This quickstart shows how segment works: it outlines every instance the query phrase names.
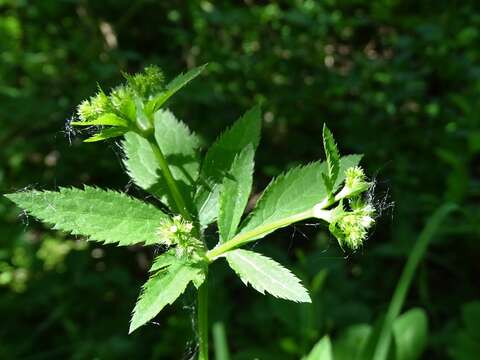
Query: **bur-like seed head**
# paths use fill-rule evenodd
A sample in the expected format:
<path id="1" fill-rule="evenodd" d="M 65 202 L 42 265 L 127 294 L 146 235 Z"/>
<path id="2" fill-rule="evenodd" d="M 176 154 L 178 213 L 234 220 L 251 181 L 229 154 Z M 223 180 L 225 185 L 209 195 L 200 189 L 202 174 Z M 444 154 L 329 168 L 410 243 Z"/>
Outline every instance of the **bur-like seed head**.
<path id="1" fill-rule="evenodd" d="M 344 245 L 350 249 L 355 250 L 359 248 L 367 238 L 368 232 L 375 222 L 374 218 L 375 214 L 375 208 L 370 204 L 361 204 L 359 200 L 354 200 L 351 205 L 352 210 L 347 212 L 340 216 L 335 225 L 341 235 L 339 239 L 342 246 Z"/>
<path id="2" fill-rule="evenodd" d="M 370 183 L 368 182 L 364 172 L 362 168 L 358 166 L 348 168 L 345 172 L 345 186 L 343 191 L 345 192 L 347 198 L 351 198 L 365 191 L 370 187 Z"/>
<path id="3" fill-rule="evenodd" d="M 186 254 L 189 255 L 196 253 L 202 252 L 203 244 L 193 234 L 193 224 L 190 222 L 185 220 L 179 215 L 169 218 L 162 221 L 157 230 L 157 234 L 159 238 L 160 243 L 168 247 L 176 246 L 177 256 L 181 257 Z"/>
<path id="4" fill-rule="evenodd" d="M 162 72 L 159 67 L 155 66 L 150 66 L 145 68 L 143 72 L 133 75 L 125 75 L 127 82 L 127 86 L 136 93 L 136 95 L 142 98 L 148 98 L 164 90 L 164 76 Z"/>
<path id="5" fill-rule="evenodd" d="M 77 108 L 77 115 L 81 121 L 89 121 L 94 120 L 104 113 L 108 112 L 110 103 L 108 97 L 101 91 L 88 100 L 83 100 Z"/>

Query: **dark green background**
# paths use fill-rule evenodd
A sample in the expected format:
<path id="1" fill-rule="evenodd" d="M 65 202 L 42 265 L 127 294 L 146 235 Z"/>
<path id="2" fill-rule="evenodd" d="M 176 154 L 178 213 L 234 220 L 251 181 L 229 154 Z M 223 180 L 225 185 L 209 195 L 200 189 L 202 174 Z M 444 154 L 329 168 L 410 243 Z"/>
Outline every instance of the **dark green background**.
<path id="1" fill-rule="evenodd" d="M 119 83 L 122 71 L 135 72 L 152 63 L 161 66 L 169 78 L 190 67 L 210 62 L 208 70 L 172 100 L 170 107 L 209 143 L 224 128 L 255 103 L 263 102 L 264 133 L 257 157 L 255 194 L 259 193 L 272 177 L 290 166 L 322 158 L 321 129 L 324 122 L 332 129 L 344 153 L 365 153 L 364 167 L 377 179 L 377 194 L 384 211 L 373 234 L 363 248 L 355 254 L 343 254 L 324 228 L 306 224 L 282 230 L 254 246 L 290 267 L 309 284 L 317 283 L 313 306 L 293 304 L 263 296 L 246 287 L 222 264 L 215 264 L 211 282 L 211 319 L 225 323 L 234 359 L 298 359 L 326 332 L 334 336 L 351 323 L 372 322 L 384 312 L 407 256 L 429 214 L 447 200 L 459 203 L 461 211 L 449 218 L 435 238 L 411 288 L 405 307 L 425 307 L 431 327 L 426 359 L 474 359 L 475 351 L 460 355 L 464 345 L 459 334 L 462 304 L 480 298 L 479 280 L 480 110 L 480 2 L 472 1 L 329 0 L 325 1 L 186 1 L 0 0 L 0 191 L 9 192 L 24 188 L 54 189 L 58 186 L 90 184 L 128 191 L 131 195 L 145 197 L 122 172 L 121 151 L 115 142 L 86 144 L 63 128 L 78 102 L 94 93 L 98 82 L 104 89 Z M 92 242 L 83 248 L 72 237 L 49 230 L 31 218 L 18 217 L 19 210 L 2 198 L 0 208 L 0 359 L 172 359 L 189 358 L 196 346 L 192 328 L 193 294 L 188 294 L 158 317 L 158 325 L 147 325 L 128 337 L 129 317 L 153 253 L 153 249 L 102 247 Z"/>

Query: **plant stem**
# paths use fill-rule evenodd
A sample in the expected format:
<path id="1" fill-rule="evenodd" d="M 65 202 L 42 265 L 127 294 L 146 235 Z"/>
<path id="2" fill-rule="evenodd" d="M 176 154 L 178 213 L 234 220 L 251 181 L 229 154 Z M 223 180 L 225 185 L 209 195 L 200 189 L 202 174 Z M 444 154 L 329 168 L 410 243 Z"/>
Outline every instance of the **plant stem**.
<path id="1" fill-rule="evenodd" d="M 411 252 L 391 300 L 384 320 L 382 325 L 373 356 L 373 360 L 386 360 L 391 342 L 391 334 L 393 323 L 399 315 L 417 267 L 423 257 L 430 242 L 445 217 L 451 212 L 456 209 L 456 205 L 447 203 L 442 206 L 432 214 L 421 233 Z"/>
<path id="2" fill-rule="evenodd" d="M 198 290 L 197 300 L 198 302 L 197 306 L 198 308 L 197 321 L 199 348 L 199 355 L 198 360 L 208 360 L 209 356 L 208 351 L 208 301 L 208 278 L 206 278 L 204 282 Z"/>
<path id="3" fill-rule="evenodd" d="M 211 263 L 214 259 L 226 252 L 269 233 L 279 228 L 287 226 L 293 223 L 298 222 L 313 217 L 313 209 L 309 209 L 309 210 L 262 225 L 248 231 L 242 232 L 238 234 L 230 240 L 218 246 L 207 252 L 206 256 Z"/>
<path id="4" fill-rule="evenodd" d="M 180 214 L 187 220 L 191 221 L 192 219 L 188 210 L 184 199 L 177 186 L 175 179 L 174 179 L 167 162 L 160 148 L 157 143 L 153 134 L 150 134 L 147 138 L 156 157 L 158 161 L 161 170 L 171 194 Z"/>
<path id="5" fill-rule="evenodd" d="M 192 221 L 192 217 L 189 212 L 184 199 L 177 186 L 177 184 L 171 172 L 167 162 L 160 148 L 157 143 L 153 134 L 149 134 L 148 136 L 145 136 L 149 142 L 152 149 L 158 161 L 161 170 L 171 194 L 179 212 L 186 220 Z M 199 354 L 199 360 L 208 360 L 208 282 L 207 284 L 208 278 L 206 278 L 204 282 L 200 287 L 197 294 L 198 320 Z M 195 231 L 199 232 L 197 227 Z"/>

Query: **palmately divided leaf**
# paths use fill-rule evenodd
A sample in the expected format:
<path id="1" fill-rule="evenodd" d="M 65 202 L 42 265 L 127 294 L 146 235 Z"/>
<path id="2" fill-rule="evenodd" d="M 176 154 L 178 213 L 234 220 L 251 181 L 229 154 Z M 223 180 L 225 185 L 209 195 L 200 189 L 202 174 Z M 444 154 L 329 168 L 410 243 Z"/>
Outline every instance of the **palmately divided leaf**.
<path id="1" fill-rule="evenodd" d="M 324 123 L 323 130 L 323 136 L 324 150 L 326 155 L 327 167 L 328 171 L 324 179 L 327 190 L 330 194 L 333 190 L 333 186 L 337 179 L 339 173 L 340 161 L 340 156 L 337 145 L 330 130 L 327 127 Z"/>
<path id="2" fill-rule="evenodd" d="M 254 157 L 254 146 L 250 144 L 239 154 L 235 158 L 230 169 L 224 179 L 219 201 L 219 209 L 218 224 L 221 242 L 227 241 L 232 238 L 235 234 L 248 201 L 252 186 L 253 179 Z"/>
<path id="3" fill-rule="evenodd" d="M 270 258 L 254 252 L 242 249 L 238 249 L 227 252 L 225 256 L 230 266 L 238 275 L 246 285 L 251 284 L 252 287 L 263 294 L 267 292 L 276 297 L 297 302 L 311 302 L 310 296 L 297 277 L 287 269 Z"/>
<path id="4" fill-rule="evenodd" d="M 201 225 L 206 226 L 215 220 L 218 215 L 218 203 L 220 190 L 225 173 L 229 170 L 234 159 L 247 145 L 251 144 L 256 151 L 260 138 L 261 122 L 261 112 L 259 106 L 256 106 L 247 112 L 230 128 L 223 133 L 210 148 L 205 157 L 200 174 L 195 201 Z"/>
<path id="5" fill-rule="evenodd" d="M 239 233 L 243 233 L 253 229 L 261 225 L 267 225 L 308 210 L 329 196 L 322 178 L 322 174 L 326 171 L 326 163 L 316 162 L 304 166 L 297 167 L 278 177 L 271 182 L 263 193 L 251 215 L 244 222 Z M 340 163 L 340 171 L 333 189 L 336 190 L 343 181 L 345 176 L 345 170 L 350 167 L 355 166 L 361 161 L 361 155 L 350 155 L 341 158 Z M 262 234 L 252 240 L 263 237 L 269 233 L 274 231 L 279 227 L 272 227 L 270 231 Z"/>
<path id="6" fill-rule="evenodd" d="M 130 245 L 142 243 L 152 244 L 157 242 L 156 230 L 162 219 L 167 216 L 160 210 L 150 205 L 121 193 L 109 190 L 104 190 L 86 186 L 84 190 L 73 188 L 60 188 L 59 192 L 51 191 L 30 191 L 4 195 L 32 215 L 48 224 L 54 225 L 54 229 L 70 232 L 71 234 L 87 236 L 89 240 L 98 241 L 106 243 L 115 243 L 119 245 Z"/>
<path id="7" fill-rule="evenodd" d="M 153 274 L 144 285 L 140 296 L 133 311 L 129 332 L 130 334 L 139 327 L 143 325 L 155 317 L 166 305 L 171 304 L 183 293 L 190 282 L 193 282 L 198 288 L 205 278 L 205 270 L 200 266 L 196 264 L 191 264 L 182 259 L 178 259 L 167 267 Z"/>

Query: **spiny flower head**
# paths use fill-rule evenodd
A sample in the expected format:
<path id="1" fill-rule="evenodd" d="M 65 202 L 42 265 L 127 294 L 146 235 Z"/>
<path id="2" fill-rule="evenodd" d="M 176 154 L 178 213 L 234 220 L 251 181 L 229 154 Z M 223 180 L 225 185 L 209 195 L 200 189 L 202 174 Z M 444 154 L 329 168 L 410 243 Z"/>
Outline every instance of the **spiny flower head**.
<path id="1" fill-rule="evenodd" d="M 345 174 L 345 184 L 343 188 L 335 197 L 337 201 L 346 198 L 351 198 L 355 197 L 369 189 L 371 185 L 368 181 L 363 170 L 360 166 L 354 166 L 346 169 Z"/>
<path id="2" fill-rule="evenodd" d="M 135 93 L 135 95 L 145 99 L 148 99 L 155 95 L 164 90 L 164 76 L 162 72 L 159 67 L 155 66 L 149 66 L 144 69 L 144 72 L 133 75 L 125 74 L 124 75 L 127 81 L 127 89 Z"/>
<path id="3" fill-rule="evenodd" d="M 193 224 L 190 222 L 184 219 L 179 215 L 177 215 L 172 218 L 168 218 L 162 221 L 157 230 L 157 234 L 159 237 L 159 242 L 168 247 L 176 246 L 177 256 L 181 257 L 186 254 L 191 255 L 199 252 L 203 247 L 203 243 L 193 235 Z"/>
<path id="4" fill-rule="evenodd" d="M 351 211 L 344 211 L 338 215 L 331 224 L 332 233 L 337 236 L 341 246 L 346 245 L 349 249 L 355 250 L 359 248 L 367 238 L 368 232 L 375 222 L 374 218 L 375 214 L 375 209 L 371 204 L 363 202 L 359 197 L 350 202 Z"/>
<path id="5" fill-rule="evenodd" d="M 88 100 L 84 100 L 77 108 L 77 115 L 81 121 L 90 121 L 94 120 L 104 113 L 108 112 L 110 107 L 110 103 L 109 99 L 103 91 L 101 91 L 92 97 Z"/>

